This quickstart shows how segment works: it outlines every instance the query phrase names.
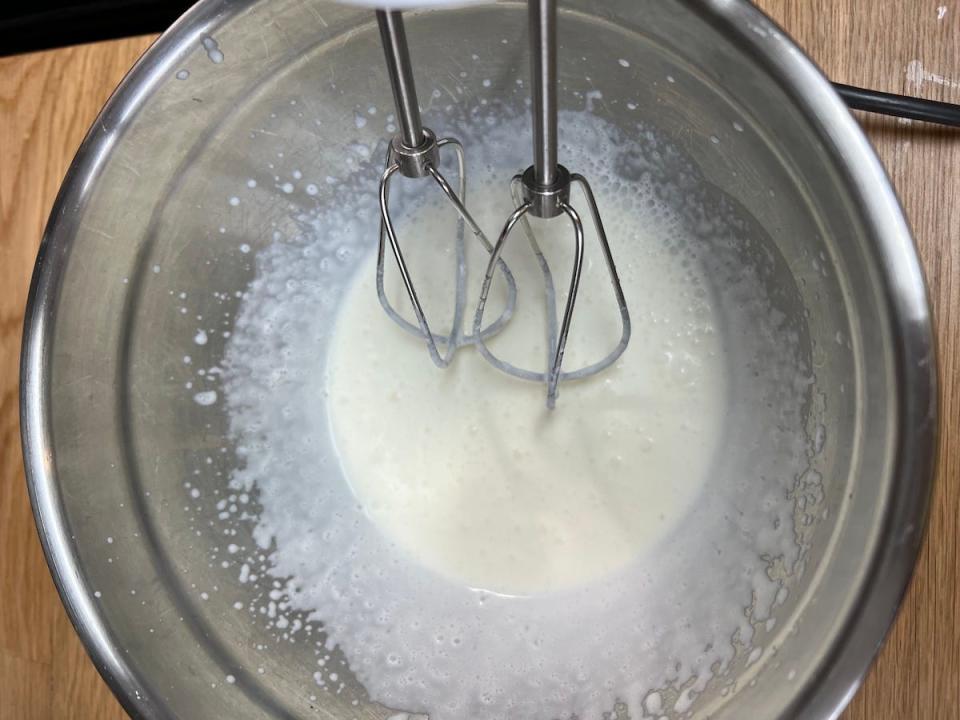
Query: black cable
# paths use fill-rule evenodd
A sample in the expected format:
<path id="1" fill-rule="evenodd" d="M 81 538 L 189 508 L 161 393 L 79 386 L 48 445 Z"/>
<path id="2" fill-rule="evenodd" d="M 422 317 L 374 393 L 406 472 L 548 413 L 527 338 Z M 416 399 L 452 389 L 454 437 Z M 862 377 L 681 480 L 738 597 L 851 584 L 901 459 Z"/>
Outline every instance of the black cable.
<path id="1" fill-rule="evenodd" d="M 956 127 L 960 127 L 960 105 L 876 91 L 838 83 L 832 83 L 850 109 L 859 110 Z"/>

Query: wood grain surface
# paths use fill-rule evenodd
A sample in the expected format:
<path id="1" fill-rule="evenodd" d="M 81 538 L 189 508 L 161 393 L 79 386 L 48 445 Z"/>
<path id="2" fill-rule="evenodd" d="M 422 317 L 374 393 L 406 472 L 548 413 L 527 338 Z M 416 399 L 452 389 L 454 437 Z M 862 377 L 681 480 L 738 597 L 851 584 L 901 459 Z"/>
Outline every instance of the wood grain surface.
<path id="1" fill-rule="evenodd" d="M 47 570 L 33 524 L 23 477 L 18 421 L 18 357 L 24 304 L 39 238 L 60 181 L 85 132 L 112 89 L 152 39 L 138 38 L 0 59 L 0 720 L 111 720 L 125 716 L 85 654 L 63 610 Z M 860 117 L 892 177 L 912 225 L 928 279 L 937 326 L 941 384 L 941 441 L 940 464 L 926 543 L 902 611 L 864 685 L 844 715 L 845 720 L 953 720 L 960 717 L 960 419 L 960 132 L 864 116 Z M 833 80 L 960 103 L 960 1 L 956 0 L 818 0 L 762 0 L 759 4 L 789 31 Z"/>

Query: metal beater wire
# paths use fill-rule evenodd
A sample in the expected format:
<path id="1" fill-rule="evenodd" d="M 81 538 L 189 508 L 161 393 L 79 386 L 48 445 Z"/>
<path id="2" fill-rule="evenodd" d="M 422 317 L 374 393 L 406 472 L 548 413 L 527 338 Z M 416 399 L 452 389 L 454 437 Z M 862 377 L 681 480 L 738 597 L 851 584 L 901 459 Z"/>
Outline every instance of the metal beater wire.
<path id="1" fill-rule="evenodd" d="M 388 316 L 407 332 L 425 338 L 432 359 L 438 367 L 448 367 L 456 348 L 476 343 L 476 334 L 464 335 L 462 325 L 466 302 L 466 252 L 464 238 L 464 221 L 470 226 L 472 231 L 487 252 L 492 252 L 493 247 L 466 209 L 464 203 L 466 192 L 464 151 L 460 142 L 453 138 L 445 138 L 437 141 L 438 146 L 452 145 L 457 153 L 459 182 L 459 193 L 455 193 L 444 176 L 432 166 L 428 166 L 428 172 L 454 206 L 458 213 L 458 227 L 455 239 L 456 282 L 454 316 L 452 323 L 453 331 L 448 335 L 437 335 L 430 330 L 400 248 L 388 209 L 389 197 L 389 181 L 399 168 L 392 161 L 392 150 L 388 150 L 386 166 L 381 182 L 381 224 L 377 258 L 376 285 L 379 302 Z M 389 302 L 384 288 L 385 260 L 385 248 L 388 241 L 395 256 L 419 325 L 415 325 L 402 316 Z M 507 300 L 503 311 L 496 320 L 481 331 L 482 337 L 487 338 L 499 332 L 511 318 L 516 306 L 517 296 L 516 282 L 507 264 L 501 259 L 497 265 L 507 284 Z M 446 353 L 441 355 L 438 345 L 446 346 Z"/>
<path id="2" fill-rule="evenodd" d="M 614 364 L 627 348 L 632 332 L 632 323 L 617 269 L 590 185 L 582 175 L 575 173 L 570 178 L 581 187 L 589 206 L 614 293 L 621 322 L 621 336 L 614 348 L 600 360 L 579 369 L 559 372 L 558 382 L 584 379 L 600 372 Z M 519 221 L 525 225 L 528 241 L 537 261 L 544 279 L 544 294 L 547 320 L 548 362 L 555 358 L 554 351 L 558 344 L 558 326 L 556 314 L 557 300 L 552 271 L 526 218 L 530 203 L 518 203 L 518 207 L 510 217 L 504 229 L 508 235 Z M 500 370 L 524 380 L 546 382 L 550 379 L 549 372 L 540 372 L 521 368 L 496 356 L 484 342 L 478 342 L 476 346 L 485 359 Z M 487 273 L 481 291 L 481 300 L 474 317 L 474 333 L 483 316 L 488 289 L 488 280 L 492 284 L 493 273 Z M 495 246 L 488 272 L 492 264 L 492 259 L 503 251 Z"/>

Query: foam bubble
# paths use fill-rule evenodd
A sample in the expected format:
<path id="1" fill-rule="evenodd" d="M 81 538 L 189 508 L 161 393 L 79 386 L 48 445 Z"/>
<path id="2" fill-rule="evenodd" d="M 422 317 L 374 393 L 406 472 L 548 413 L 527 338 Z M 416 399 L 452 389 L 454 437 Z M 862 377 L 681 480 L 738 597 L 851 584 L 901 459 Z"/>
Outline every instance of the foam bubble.
<path id="1" fill-rule="evenodd" d="M 210 406 L 216 403 L 218 398 L 218 393 L 215 391 L 202 391 L 193 395 L 194 402 L 202 406 Z"/>
<path id="2" fill-rule="evenodd" d="M 224 54 L 220 49 L 217 41 L 210 36 L 204 36 L 201 42 L 203 47 L 207 54 L 209 60 L 216 64 L 222 63 L 224 59 Z"/>

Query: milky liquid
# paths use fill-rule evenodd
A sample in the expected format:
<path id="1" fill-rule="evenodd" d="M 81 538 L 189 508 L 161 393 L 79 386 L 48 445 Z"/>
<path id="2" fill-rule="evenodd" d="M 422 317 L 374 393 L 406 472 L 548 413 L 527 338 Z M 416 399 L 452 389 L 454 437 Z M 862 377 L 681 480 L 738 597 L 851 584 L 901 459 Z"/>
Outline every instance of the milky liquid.
<path id="1" fill-rule="evenodd" d="M 613 198 L 603 208 L 637 334 L 616 366 L 590 379 L 563 384 L 557 409 L 546 410 L 544 385 L 511 378 L 490 367 L 473 347 L 462 347 L 453 366 L 442 372 L 431 363 L 422 341 L 399 330 L 376 301 L 373 266 L 365 267 L 345 298 L 328 361 L 331 424 L 346 478 L 368 516 L 393 540 L 419 562 L 469 586 L 510 594 L 538 593 L 574 586 L 604 575 L 632 561 L 678 521 L 706 479 L 722 433 L 726 372 L 709 305 L 695 293 L 706 281 L 657 240 L 663 226 Z M 518 365 L 541 370 L 545 360 L 543 277 L 520 232 L 507 258 L 521 294 L 509 331 L 489 345 Z M 566 355 L 566 369 L 616 345 L 619 318 L 598 244 L 590 233 L 585 275 Z M 452 223 L 440 206 L 429 205 L 417 214 L 417 234 L 407 236 L 422 303 L 446 320 L 453 291 Z M 565 218 L 535 224 L 538 241 L 547 251 L 559 285 L 567 284 L 574 236 Z M 510 211 L 508 194 L 477 197 L 471 206 L 483 227 L 495 228 Z M 479 251 L 469 258 L 479 280 L 485 259 Z M 392 296 L 398 309 L 410 305 L 398 286 Z M 485 319 L 492 321 L 500 308 L 491 306 Z M 471 284 L 471 310 L 478 294 Z M 470 177 L 482 187 L 486 178 Z"/>
<path id="2" fill-rule="evenodd" d="M 372 246 L 377 231 L 376 196 L 348 187 L 340 200 L 296 219 L 301 230 L 258 251 L 256 276 L 247 289 L 223 360 L 223 394 L 240 463 L 229 481 L 235 491 L 257 493 L 255 570 L 272 576 L 277 605 L 269 622 L 288 626 L 287 613 L 305 612 L 324 627 L 322 659 L 337 647 L 370 699 L 400 711 L 429 714 L 431 720 L 599 720 L 622 702 L 634 717 L 688 712 L 711 686 L 729 692 L 747 658 L 762 655 L 762 639 L 795 574 L 802 572 L 804 549 L 796 541 L 793 492 L 818 485 L 803 415 L 812 381 L 799 319 L 787 317 L 779 302 L 794 303 L 785 287 L 768 293 L 779 260 L 730 202 L 709 191 L 681 153 L 641 126 L 627 136 L 588 113 L 563 113 L 560 125 L 579 142 L 561 147 L 565 163 L 592 179 L 634 321 L 633 340 L 616 367 L 588 381 L 563 384 L 555 411 L 544 409 L 544 387 L 504 377 L 465 346 L 445 372 L 432 367 L 423 345 L 383 316 L 374 294 Z M 510 209 L 503 182 L 528 153 L 528 118 L 502 113 L 498 124 L 465 125 L 457 130 L 472 154 L 471 207 L 492 236 Z M 432 323 L 440 333 L 449 322 L 452 256 L 439 227 L 452 219 L 440 211 L 415 233 L 409 229 L 413 212 L 432 207 L 422 184 L 397 188 L 393 199 L 406 201 L 397 225 Z M 588 222 L 587 267 L 565 367 L 596 360 L 618 337 L 618 317 Z M 512 361 L 545 365 L 542 289 L 520 235 L 506 256 L 518 279 L 517 317 L 490 346 Z M 560 287 L 566 286 L 570 235 L 542 240 Z M 474 302 L 483 256 L 470 256 L 470 306 Z M 409 313 L 389 256 L 392 302 Z M 303 670 L 324 688 L 336 679 L 321 667 Z M 487 314 L 496 318 L 504 298 L 502 279 Z"/>

